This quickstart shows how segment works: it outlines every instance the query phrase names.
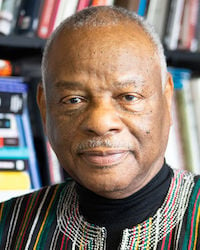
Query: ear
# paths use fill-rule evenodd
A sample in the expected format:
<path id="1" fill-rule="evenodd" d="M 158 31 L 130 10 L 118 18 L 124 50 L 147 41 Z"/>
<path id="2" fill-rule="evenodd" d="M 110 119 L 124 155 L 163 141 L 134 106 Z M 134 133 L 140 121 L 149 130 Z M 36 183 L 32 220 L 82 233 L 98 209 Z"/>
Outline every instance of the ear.
<path id="1" fill-rule="evenodd" d="M 174 85 L 172 76 L 168 71 L 167 76 L 167 78 L 164 90 L 164 94 L 167 104 L 168 111 L 170 115 L 170 123 L 172 126 L 172 113 L 171 115 L 172 111 L 171 110 L 173 97 Z"/>
<path id="2" fill-rule="evenodd" d="M 39 83 L 37 87 L 37 102 L 40 112 L 43 124 L 44 131 L 46 132 L 46 102 L 45 97 L 44 88 L 42 84 L 43 83 Z"/>

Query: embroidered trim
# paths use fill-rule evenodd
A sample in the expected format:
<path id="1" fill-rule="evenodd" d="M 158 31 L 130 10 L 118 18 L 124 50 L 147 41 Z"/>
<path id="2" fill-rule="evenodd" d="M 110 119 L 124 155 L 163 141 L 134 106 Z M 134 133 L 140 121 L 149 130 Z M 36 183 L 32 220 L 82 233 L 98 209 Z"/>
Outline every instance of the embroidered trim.
<path id="1" fill-rule="evenodd" d="M 58 205 L 57 212 L 57 221 L 60 231 L 69 237 L 73 244 L 73 247 L 77 246 L 80 248 L 86 249 L 99 250 L 105 249 L 104 247 L 106 236 L 106 229 L 103 227 L 99 227 L 95 225 L 89 223 L 85 221 L 83 217 L 79 213 L 79 207 L 77 195 L 75 191 L 75 183 L 72 183 L 72 185 L 66 187 L 63 191 L 63 195 L 61 195 Z"/>
<path id="2" fill-rule="evenodd" d="M 157 249 L 158 242 L 167 236 L 167 234 L 171 232 L 178 223 L 182 220 L 188 205 L 190 197 L 194 184 L 194 178 L 193 174 L 187 172 L 181 171 L 174 171 L 174 176 L 172 179 L 170 187 L 167 195 L 161 207 L 157 211 L 155 215 L 142 223 L 136 226 L 131 229 L 125 229 L 122 239 L 121 249 Z"/>
<path id="3" fill-rule="evenodd" d="M 194 184 L 194 175 L 185 171 L 178 170 L 174 170 L 174 176 L 172 179 L 168 193 L 161 207 L 157 211 L 154 216 L 132 228 L 124 230 L 120 249 L 156 249 L 158 242 L 162 239 L 182 220 L 188 205 L 189 200 Z M 106 235 L 106 229 L 89 223 L 80 215 L 77 195 L 75 189 L 75 183 L 73 183 L 66 187 L 60 197 L 57 209 L 57 221 L 60 231 L 68 237 L 72 242 L 73 247 L 77 246 L 80 249 L 88 249 L 101 250 L 105 249 Z"/>

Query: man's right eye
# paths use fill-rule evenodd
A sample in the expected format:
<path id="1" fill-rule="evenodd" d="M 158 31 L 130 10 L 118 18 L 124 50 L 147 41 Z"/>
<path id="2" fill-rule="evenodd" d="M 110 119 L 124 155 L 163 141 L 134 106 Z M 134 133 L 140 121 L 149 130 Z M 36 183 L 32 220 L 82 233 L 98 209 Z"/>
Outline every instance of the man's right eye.
<path id="1" fill-rule="evenodd" d="M 72 104 L 76 104 L 81 102 L 82 101 L 81 98 L 77 97 L 75 97 L 68 100 L 68 102 Z"/>
<path id="2" fill-rule="evenodd" d="M 68 105 L 73 104 L 78 104 L 85 101 L 85 98 L 84 98 L 80 96 L 76 96 L 72 97 L 73 96 L 67 96 L 69 97 L 65 97 L 61 99 L 61 103 L 66 104 L 70 104 Z"/>

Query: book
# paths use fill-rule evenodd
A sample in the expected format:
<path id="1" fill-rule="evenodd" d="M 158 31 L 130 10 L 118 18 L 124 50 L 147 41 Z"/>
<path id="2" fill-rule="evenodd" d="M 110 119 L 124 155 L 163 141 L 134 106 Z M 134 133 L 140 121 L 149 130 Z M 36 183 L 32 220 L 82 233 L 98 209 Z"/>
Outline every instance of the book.
<path id="1" fill-rule="evenodd" d="M 0 190 L 27 190 L 31 189 L 31 183 L 30 178 L 27 172 L 23 171 L 0 171 Z"/>
<path id="2" fill-rule="evenodd" d="M 32 130 L 31 131 L 31 126 L 29 117 L 28 110 L 27 106 L 25 106 L 24 111 L 22 115 L 22 119 L 24 131 L 25 136 L 27 145 L 29 160 L 29 170 L 31 178 L 32 183 L 32 187 L 35 189 L 37 189 L 41 187 L 41 181 L 39 169 L 37 161 L 36 154 L 34 146 Z"/>
<path id="3" fill-rule="evenodd" d="M 23 171 L 28 170 L 28 160 L 20 159 L 16 160 L 12 159 L 13 160 L 4 159 L 6 160 L 0 160 L 0 171 L 7 171 L 5 170 L 10 171 Z"/>
<path id="4" fill-rule="evenodd" d="M 140 0 L 134 0 L 136 1 L 128 0 L 127 1 L 121 0 L 116 0 L 114 4 L 117 6 L 119 6 L 127 9 L 131 11 L 138 12 L 138 8 L 139 6 Z"/>
<path id="5" fill-rule="evenodd" d="M 49 23 L 48 29 L 48 33 L 50 36 L 53 31 L 55 26 L 56 18 L 56 17 L 58 13 L 59 8 L 61 1 L 62 0 L 58 0 L 54 2 L 53 10 L 52 13 Z"/>
<path id="6" fill-rule="evenodd" d="M 189 17 L 190 15 L 188 26 L 189 26 L 188 30 L 188 34 L 186 42 L 186 48 L 192 51 L 195 51 L 197 47 L 196 45 L 195 36 L 195 31 L 198 19 L 198 12 L 199 4 L 199 0 L 192 0 L 190 1 L 189 10 Z"/>
<path id="7" fill-rule="evenodd" d="M 60 183 L 64 181 L 63 172 L 60 165 L 56 155 L 51 146 L 48 140 L 46 142 L 47 151 L 49 166 L 50 180 L 51 184 L 53 184 Z"/>
<path id="8" fill-rule="evenodd" d="M 147 22 L 151 24 L 155 29 L 161 40 L 163 39 L 166 24 L 168 9 L 169 11 L 170 0 L 163 1 L 157 0 L 151 0 L 149 4 L 149 5 L 146 18 Z"/>
<path id="9" fill-rule="evenodd" d="M 32 188 L 37 188 L 41 187 L 40 175 L 37 162 L 33 139 L 29 117 L 27 103 L 27 98 L 28 88 L 26 84 L 24 83 L 22 78 L 16 77 L 0 78 L 0 92 L 11 93 L 13 92 L 21 94 L 23 98 L 23 109 L 20 114 L 12 114 L 8 108 L 6 112 L 0 116 L 2 118 L 7 118 L 7 122 L 7 124 L 5 120 L 2 120 L 2 126 L 7 126 L 7 128 L 1 128 L 4 129 L 8 129 L 6 134 L 13 133 L 15 127 L 17 127 L 19 143 L 18 145 L 14 146 L 3 145 L 0 149 L 0 160 L 28 160 L 28 167 L 27 172 L 30 176 Z M 14 119 L 11 119 L 13 116 L 14 115 Z M 16 124 L 14 125 L 11 124 Z M 9 134 L 12 135 L 14 134 Z"/>
<path id="10" fill-rule="evenodd" d="M 146 13 L 148 4 L 148 1 L 146 0 L 140 0 L 138 8 L 138 13 L 137 11 L 138 15 L 139 15 L 144 17 Z"/>
<path id="11" fill-rule="evenodd" d="M 168 49 L 173 50 L 177 49 L 179 40 L 179 35 L 181 28 L 181 22 L 183 13 L 184 5 L 184 1 L 186 0 L 175 0 L 171 1 L 170 9 L 170 13 L 167 25 L 165 37 L 165 43 Z"/>
<path id="12" fill-rule="evenodd" d="M 47 39 L 50 35 L 49 26 L 51 18 L 54 8 L 54 7 L 56 0 L 44 0 L 44 3 L 42 8 L 41 15 L 39 19 L 39 22 L 37 32 L 38 37 L 42 38 L 43 39 Z"/>
<path id="13" fill-rule="evenodd" d="M 93 0 L 91 5 L 94 6 L 109 5 L 113 5 L 114 3 L 114 1 L 112 0 Z"/>
<path id="14" fill-rule="evenodd" d="M 21 114 L 23 109 L 23 98 L 22 93 L 14 93 L 4 92 L 0 92 L 0 113 L 10 113 Z"/>
<path id="15" fill-rule="evenodd" d="M 198 134 L 197 129 L 194 108 L 190 88 L 190 84 L 191 72 L 186 69 L 177 69 L 169 67 L 169 70 L 172 74 L 174 81 L 175 85 L 179 85 L 175 92 L 178 111 L 178 116 L 180 123 L 180 131 L 182 143 L 183 150 L 184 154 L 183 153 L 186 169 L 199 175 L 200 171 L 199 163 L 200 161 L 200 148 L 198 138 Z"/>
<path id="16" fill-rule="evenodd" d="M 167 164 L 173 168 L 178 169 L 186 169 L 186 165 L 184 159 L 184 154 L 181 135 L 180 130 L 180 122 L 179 118 L 178 109 L 177 105 L 178 105 L 176 98 L 176 95 L 177 87 L 175 82 L 175 92 L 173 97 L 171 110 L 172 114 L 172 124 L 170 130 L 168 141 L 167 148 L 166 147 L 165 157 Z"/>
<path id="17" fill-rule="evenodd" d="M 1 60 L 0 58 L 0 76 L 10 76 L 12 73 L 12 66 L 10 61 L 6 60 Z"/>
<path id="18" fill-rule="evenodd" d="M 200 4 L 198 0 L 185 0 L 185 5 L 182 20 L 182 24 L 180 33 L 179 38 L 179 44 L 178 48 L 180 49 L 184 49 L 194 51 L 196 51 L 198 47 L 198 42 L 196 38 L 196 26 L 199 26 L 198 20 L 199 6 Z"/>
<path id="19" fill-rule="evenodd" d="M 197 19 L 197 23 L 195 29 L 195 34 L 193 42 L 193 50 L 196 51 L 200 50 L 200 4 L 199 2 L 198 10 Z"/>
<path id="20" fill-rule="evenodd" d="M 91 2 L 91 0 L 79 0 L 78 6 L 77 7 L 77 11 L 79 11 L 89 6 L 90 6 Z"/>
<path id="21" fill-rule="evenodd" d="M 200 114 L 199 110 L 200 106 L 200 77 L 198 76 L 194 76 L 190 81 L 190 85 L 192 97 L 192 102 L 194 106 L 195 116 L 197 128 L 198 134 L 198 139 L 200 143 Z"/>
<path id="22" fill-rule="evenodd" d="M 5 35 L 9 35 L 11 33 L 13 21 L 14 19 L 15 5 L 15 1 L 13 0 L 2 0 L 0 12 L 0 33 L 4 34 Z"/>
<path id="23" fill-rule="evenodd" d="M 37 30 L 39 18 L 39 15 L 42 7 L 43 1 L 44 0 L 22 0 L 22 1 L 19 7 L 19 11 L 17 16 L 16 19 L 16 23 L 14 31 L 17 34 L 23 34 L 31 36 L 35 35 L 36 30 Z"/>
<path id="24" fill-rule="evenodd" d="M 77 7 L 79 0 L 70 1 L 60 0 L 60 2 L 58 10 L 56 14 L 56 16 L 54 24 L 54 29 L 66 18 L 70 16 L 76 12 Z"/>

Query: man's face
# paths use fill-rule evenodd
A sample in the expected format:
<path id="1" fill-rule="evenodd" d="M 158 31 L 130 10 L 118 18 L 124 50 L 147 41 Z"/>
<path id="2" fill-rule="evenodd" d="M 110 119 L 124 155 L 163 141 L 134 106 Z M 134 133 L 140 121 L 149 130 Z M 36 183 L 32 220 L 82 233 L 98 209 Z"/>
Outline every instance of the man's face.
<path id="1" fill-rule="evenodd" d="M 98 27 L 91 30 L 83 29 L 72 32 L 68 35 L 59 35 L 49 55 L 49 63 L 46 78 L 46 104 L 43 89 L 39 89 L 38 99 L 48 137 L 57 155 L 62 167 L 78 182 L 87 188 L 103 196 L 111 198 L 123 198 L 133 193 L 145 185 L 160 169 L 162 165 L 170 124 L 170 102 L 172 90 L 172 84 L 170 78 L 167 82 L 166 90 L 162 92 L 159 60 L 153 46 L 147 37 L 137 25 L 125 26 L 120 25 L 111 28 L 107 27 Z"/>

